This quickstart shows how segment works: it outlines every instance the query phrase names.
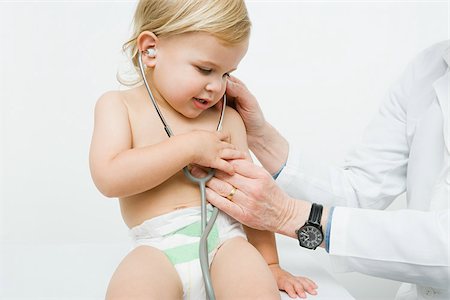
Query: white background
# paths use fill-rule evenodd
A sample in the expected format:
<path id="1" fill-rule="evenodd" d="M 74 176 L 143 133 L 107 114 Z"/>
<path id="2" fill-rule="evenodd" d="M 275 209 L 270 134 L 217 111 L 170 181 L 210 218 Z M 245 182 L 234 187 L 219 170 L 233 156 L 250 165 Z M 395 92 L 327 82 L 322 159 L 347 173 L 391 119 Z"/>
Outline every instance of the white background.
<path id="1" fill-rule="evenodd" d="M 0 7 L 0 150 L 0 246 L 16 247 L 20 253 L 39 260 L 38 254 L 26 250 L 29 245 L 54 245 L 59 248 L 74 245 L 120 245 L 121 249 L 128 247 L 128 231 L 121 219 L 117 200 L 104 198 L 91 182 L 88 165 L 88 154 L 93 122 L 93 108 L 98 97 L 107 90 L 122 89 L 116 80 L 117 70 L 123 70 L 125 58 L 121 52 L 121 46 L 129 36 L 135 2 L 90 1 L 1 2 Z M 347 151 L 357 143 L 365 126 L 375 113 L 387 90 L 412 58 L 428 46 L 449 38 L 449 2 L 444 1 L 247 1 L 253 28 L 249 50 L 235 75 L 243 79 L 259 100 L 267 119 L 291 141 L 302 144 L 305 152 L 318 162 L 338 165 Z M 389 299 L 394 296 L 397 283 L 356 274 L 332 274 L 358 299 Z M 24 289 L 3 286 L 5 294 L 1 294 L 1 280 L 11 275 L 5 267 L 11 260 L 21 260 L 0 248 L 0 297 L 26 296 Z M 54 266 L 48 266 L 48 270 L 43 269 L 41 278 L 22 277 L 21 286 L 42 286 Z M 319 251 L 313 255 L 325 268 L 329 268 L 326 253 Z M 85 291 L 70 296 L 79 299 L 97 295 L 100 291 Z M 281 246 L 296 252 L 297 243 L 282 239 Z M 112 272 L 116 265 L 115 260 L 104 272 Z M 404 206 L 402 200 L 391 209 Z M 63 282 L 52 282 L 59 287 Z"/>

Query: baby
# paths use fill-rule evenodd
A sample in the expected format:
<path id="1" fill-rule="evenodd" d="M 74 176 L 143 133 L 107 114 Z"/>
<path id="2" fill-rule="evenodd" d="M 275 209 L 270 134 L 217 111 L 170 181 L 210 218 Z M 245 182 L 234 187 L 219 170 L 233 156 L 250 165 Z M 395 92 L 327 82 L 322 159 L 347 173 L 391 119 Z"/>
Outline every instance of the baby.
<path id="1" fill-rule="evenodd" d="M 136 247 L 123 260 L 113 275 L 107 291 L 106 299 L 206 299 L 198 253 L 200 230 L 200 197 L 198 186 L 183 176 L 182 167 L 192 164 L 219 169 L 232 175 L 234 169 L 227 160 L 246 157 L 247 147 L 244 125 L 238 113 L 230 107 L 226 108 L 221 132 L 214 132 L 221 113 L 214 106 L 223 98 L 230 73 L 235 70 L 247 51 L 250 32 L 250 20 L 243 0 L 150 0 L 138 2 L 134 18 L 134 34 L 124 47 L 130 51 L 136 68 L 138 52 L 142 53 L 145 75 L 155 99 L 175 134 L 169 139 L 143 85 L 123 91 L 106 92 L 98 101 L 95 110 L 95 122 L 90 154 L 91 173 L 97 187 L 106 196 L 119 198 L 122 215 L 136 243 Z M 279 267 L 274 234 L 243 227 L 237 221 L 220 212 L 208 241 L 211 277 L 216 296 L 220 299 L 280 299 L 278 288 L 292 295 L 304 296 L 304 286 L 315 284 L 306 278 L 293 276 Z"/>

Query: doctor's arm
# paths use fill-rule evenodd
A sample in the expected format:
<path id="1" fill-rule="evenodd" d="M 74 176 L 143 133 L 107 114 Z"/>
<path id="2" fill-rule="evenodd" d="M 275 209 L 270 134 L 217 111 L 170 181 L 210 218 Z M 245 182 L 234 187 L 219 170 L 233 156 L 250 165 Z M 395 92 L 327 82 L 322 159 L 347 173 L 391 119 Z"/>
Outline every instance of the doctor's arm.
<path id="1" fill-rule="evenodd" d="M 383 211 L 355 208 L 335 207 L 331 215 L 329 208 L 324 207 L 321 222 L 324 228 L 328 245 L 324 242 L 321 246 L 326 247 L 335 262 L 341 262 L 348 269 L 344 271 L 356 271 L 374 276 L 440 288 L 445 288 L 449 279 L 449 264 L 448 260 L 449 242 L 449 210 L 426 212 L 413 210 Z M 254 228 L 276 232 L 297 239 L 296 232 L 307 220 L 311 205 L 309 202 L 292 198 L 279 188 L 266 170 L 247 161 L 237 160 L 232 162 L 237 174 L 231 176 L 220 171 L 208 182 L 207 197 L 211 203 L 240 222 Z M 234 185 L 237 189 L 231 202 L 219 191 L 228 190 Z"/>
<path id="2" fill-rule="evenodd" d="M 418 87 L 423 87 L 428 79 L 424 79 L 429 67 L 428 61 L 424 56 L 429 55 L 426 51 L 411 62 L 397 81 L 390 89 L 381 105 L 379 110 L 366 128 L 361 141 L 347 157 L 340 166 L 330 166 L 322 164 L 316 160 L 309 157 L 294 144 L 290 145 L 265 119 L 254 96 L 250 93 L 243 83 L 233 77 L 228 81 L 227 92 L 241 115 L 247 129 L 249 147 L 269 173 L 273 175 L 282 170 L 276 182 L 293 197 L 332 206 L 359 207 L 373 209 L 385 209 L 401 194 L 406 191 L 406 175 L 410 154 L 411 132 L 414 126 L 408 118 L 407 110 L 413 97 L 421 92 Z"/>
<path id="3" fill-rule="evenodd" d="M 266 121 L 256 98 L 250 92 L 242 81 L 233 76 L 230 76 L 227 83 L 227 95 L 228 103 L 236 109 L 241 116 L 246 128 L 248 146 L 268 172 L 273 175 L 279 172 L 282 168 L 287 160 L 289 149 L 289 145 L 287 141 L 271 124 Z"/>
<path id="4" fill-rule="evenodd" d="M 405 178 L 409 147 L 405 137 L 406 121 L 404 98 L 397 95 L 398 90 L 393 89 L 385 101 L 379 112 L 366 130 L 360 146 L 348 156 L 344 164 L 340 167 L 326 166 L 308 157 L 295 144 L 290 146 L 284 137 L 272 126 L 265 119 L 256 99 L 248 90 L 242 82 L 231 76 L 227 86 L 227 93 L 242 117 L 247 129 L 248 144 L 250 149 L 269 173 L 273 175 L 277 174 L 282 170 L 277 180 L 278 184 L 292 196 L 327 205 L 335 205 L 381 209 L 386 208 L 397 196 L 405 191 Z"/>
<path id="5" fill-rule="evenodd" d="M 297 152 L 297 147 L 284 147 L 289 153 L 286 165 L 276 182 L 293 197 L 323 204 L 326 206 L 339 205 L 348 207 L 336 207 L 332 214 L 324 212 L 322 223 L 328 234 L 329 251 L 335 261 L 342 261 L 348 270 L 352 270 L 375 276 L 438 287 L 448 283 L 449 276 L 448 245 L 449 235 L 448 210 L 425 212 L 409 210 L 382 212 L 376 210 L 385 208 L 406 189 L 406 173 L 409 156 L 409 142 L 407 138 L 406 113 L 411 87 L 417 86 L 415 75 L 424 73 L 416 69 L 413 62 L 389 92 L 379 111 L 366 130 L 361 144 L 348 157 L 342 167 L 325 167 Z M 229 210 L 236 218 L 241 217 L 252 226 L 262 226 L 292 237 L 298 228 L 303 225 L 309 212 L 308 203 L 280 194 L 280 190 L 270 183 L 270 179 L 252 167 L 242 176 L 252 179 L 253 184 L 247 182 L 235 196 L 234 203 L 224 202 L 212 190 L 208 192 L 212 202 L 220 202 L 225 210 Z M 266 155 L 277 153 L 276 147 L 265 144 Z M 262 164 L 272 173 L 277 168 L 268 169 L 261 159 Z M 211 184 L 226 184 L 213 180 Z M 261 219 L 251 212 L 257 211 Z M 274 140 L 273 129 L 269 135 Z M 278 156 L 283 157 L 282 151 L 278 151 Z M 368 208 L 356 209 L 347 206 Z M 249 139 L 249 146 L 253 151 L 252 144 Z M 241 199 L 237 207 L 233 204 Z M 257 135 L 262 136 L 263 131 L 259 131 Z M 441 199 L 445 204 L 449 199 Z M 272 219 L 264 214 L 273 215 Z M 258 128 L 270 128 L 265 125 Z"/>

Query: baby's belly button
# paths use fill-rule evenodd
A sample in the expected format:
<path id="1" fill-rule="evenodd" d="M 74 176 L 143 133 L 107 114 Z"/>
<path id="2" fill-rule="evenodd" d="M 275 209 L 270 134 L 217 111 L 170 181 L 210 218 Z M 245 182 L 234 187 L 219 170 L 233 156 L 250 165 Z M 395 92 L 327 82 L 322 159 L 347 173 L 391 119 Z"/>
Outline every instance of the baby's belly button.
<path id="1" fill-rule="evenodd" d="M 191 207 L 198 206 L 200 205 L 199 201 L 193 201 L 189 203 L 184 203 L 176 205 L 174 209 L 176 210 L 183 209 Z"/>

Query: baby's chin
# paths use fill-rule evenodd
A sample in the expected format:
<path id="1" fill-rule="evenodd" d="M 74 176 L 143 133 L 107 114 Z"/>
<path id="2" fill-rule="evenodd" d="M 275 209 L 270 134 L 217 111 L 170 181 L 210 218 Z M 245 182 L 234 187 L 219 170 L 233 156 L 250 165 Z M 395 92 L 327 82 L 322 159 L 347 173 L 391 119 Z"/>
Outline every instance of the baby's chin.
<path id="1" fill-rule="evenodd" d="M 195 119 L 202 115 L 205 111 L 209 110 L 210 109 L 204 110 L 199 110 L 183 111 L 177 110 L 174 108 L 175 112 L 176 111 L 182 116 L 188 119 Z"/>
<path id="2" fill-rule="evenodd" d="M 213 105 L 205 109 L 198 109 L 187 112 L 187 111 L 182 112 L 178 111 L 179 113 L 185 117 L 190 119 L 194 119 L 200 116 L 202 116 L 214 112 L 218 113 L 219 111 L 218 109 L 214 107 L 216 105 Z"/>
<path id="3" fill-rule="evenodd" d="M 201 116 L 205 115 L 210 112 L 211 112 L 213 108 L 212 107 L 205 110 L 194 112 L 185 113 L 181 113 L 183 116 L 189 119 L 195 119 Z"/>

